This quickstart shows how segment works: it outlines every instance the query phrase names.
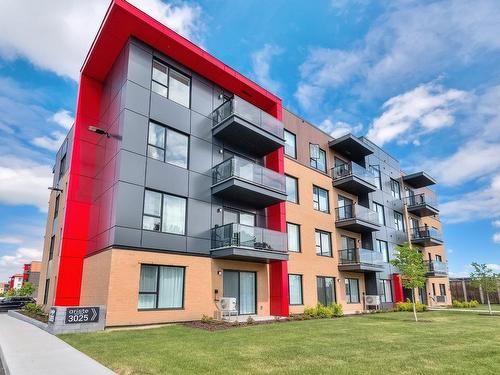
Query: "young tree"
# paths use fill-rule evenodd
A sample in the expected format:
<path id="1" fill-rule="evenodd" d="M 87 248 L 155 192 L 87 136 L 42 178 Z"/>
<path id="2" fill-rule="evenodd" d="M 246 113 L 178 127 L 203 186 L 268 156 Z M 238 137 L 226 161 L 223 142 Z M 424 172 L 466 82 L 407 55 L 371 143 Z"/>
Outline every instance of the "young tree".
<path id="1" fill-rule="evenodd" d="M 495 273 L 485 264 L 479 264 L 474 261 L 471 265 L 475 270 L 469 275 L 472 281 L 472 285 L 477 288 L 481 288 L 486 295 L 488 304 L 489 314 L 492 315 L 491 304 L 490 305 L 489 293 L 497 292 L 498 282 L 500 275 Z"/>
<path id="2" fill-rule="evenodd" d="M 35 288 L 33 284 L 29 282 L 25 282 L 21 288 L 15 291 L 15 294 L 18 296 L 32 296 L 35 290 Z"/>
<path id="3" fill-rule="evenodd" d="M 398 268 L 402 277 L 402 283 L 404 287 L 412 290 L 412 295 L 413 311 L 416 323 L 418 320 L 416 312 L 416 307 L 415 288 L 422 288 L 425 284 L 426 267 L 423 261 L 422 254 L 412 248 L 408 242 L 406 242 L 402 245 L 397 245 L 394 259 L 389 262 L 394 266 Z"/>

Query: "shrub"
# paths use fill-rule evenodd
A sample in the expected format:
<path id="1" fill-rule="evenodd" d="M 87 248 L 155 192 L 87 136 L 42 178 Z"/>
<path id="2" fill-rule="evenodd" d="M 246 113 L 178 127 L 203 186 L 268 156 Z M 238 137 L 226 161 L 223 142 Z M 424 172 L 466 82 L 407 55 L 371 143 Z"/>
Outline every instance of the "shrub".
<path id="1" fill-rule="evenodd" d="M 331 309 L 334 317 L 338 317 L 343 316 L 343 308 L 341 304 L 333 303 L 330 306 Z"/>
<path id="2" fill-rule="evenodd" d="M 452 307 L 455 308 L 476 308 L 479 304 L 480 303 L 476 300 L 472 300 L 468 302 L 462 302 L 458 300 L 453 300 L 452 303 Z"/>
<path id="3" fill-rule="evenodd" d="M 338 317 L 343 315 L 343 310 L 342 305 L 333 303 L 329 306 L 324 306 L 318 303 L 316 307 L 305 307 L 303 316 L 310 318 L 327 318 Z"/>
<path id="4" fill-rule="evenodd" d="M 397 308 L 397 311 L 405 311 L 412 312 L 413 310 L 413 306 L 412 301 L 408 300 L 405 302 L 401 302 L 396 304 Z M 417 312 L 423 312 L 427 310 L 427 305 L 417 302 L 415 307 Z"/>
<path id="5" fill-rule="evenodd" d="M 43 307 L 34 303 L 27 303 L 23 308 L 23 310 L 32 314 L 42 316 L 47 316 L 47 314 L 43 311 Z"/>
<path id="6" fill-rule="evenodd" d="M 247 324 L 250 325 L 254 324 L 255 322 L 255 320 L 250 316 L 249 315 L 246 321 Z"/>
<path id="7" fill-rule="evenodd" d="M 201 322 L 203 323 L 210 324 L 214 322 L 214 318 L 211 317 L 206 315 L 202 315 Z"/>

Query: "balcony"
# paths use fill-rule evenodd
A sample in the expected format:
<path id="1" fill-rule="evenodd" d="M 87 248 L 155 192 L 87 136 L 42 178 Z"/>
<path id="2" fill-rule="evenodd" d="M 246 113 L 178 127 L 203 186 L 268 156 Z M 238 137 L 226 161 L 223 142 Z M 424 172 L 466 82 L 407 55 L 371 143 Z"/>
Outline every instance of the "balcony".
<path id="1" fill-rule="evenodd" d="M 371 146 L 351 134 L 348 134 L 333 140 L 329 142 L 329 147 L 336 152 L 337 152 L 352 161 L 359 163 L 363 163 L 365 157 L 369 155 L 374 153 L 374 152 Z"/>
<path id="2" fill-rule="evenodd" d="M 427 247 L 428 246 L 435 246 L 443 244 L 443 240 L 441 232 L 434 228 L 425 226 L 423 227 L 413 228 L 411 234 L 411 243 L 415 245 Z"/>
<path id="3" fill-rule="evenodd" d="M 426 276 L 431 277 L 446 277 L 448 276 L 448 272 L 447 263 L 439 261 L 433 260 L 429 261 L 424 261 L 427 267 L 427 271 Z"/>
<path id="4" fill-rule="evenodd" d="M 220 139 L 252 154 L 260 157 L 268 154 L 284 145 L 284 127 L 282 122 L 255 106 L 236 96 L 222 104 L 212 113 L 213 124 L 212 134 Z"/>
<path id="5" fill-rule="evenodd" d="M 373 192 L 376 191 L 375 175 L 359 165 L 353 162 L 352 163 L 340 165 L 332 168 L 333 186 L 349 193 L 356 195 Z"/>
<path id="6" fill-rule="evenodd" d="M 345 249 L 339 251 L 339 265 L 338 267 L 340 271 L 361 272 L 378 272 L 383 271 L 383 258 L 382 253 L 371 250 L 360 248 L 355 248 L 353 249 Z"/>
<path id="7" fill-rule="evenodd" d="M 439 213 L 437 206 L 437 202 L 433 198 L 423 193 L 411 196 L 405 198 L 405 203 L 407 207 L 408 212 L 418 216 L 423 217 L 435 215 Z"/>
<path id="8" fill-rule="evenodd" d="M 233 223 L 213 228 L 211 232 L 212 243 L 211 248 L 211 254 L 212 258 L 239 260 L 255 262 L 268 262 L 272 260 L 288 260 L 287 239 L 286 233 L 271 230 L 264 228 L 256 227 Z"/>
<path id="9" fill-rule="evenodd" d="M 212 194 L 225 199 L 245 203 L 257 208 L 263 208 L 286 200 L 286 189 L 285 176 L 247 160 L 237 157 L 232 157 L 212 168 L 212 177 L 213 181 L 212 190 Z"/>
<path id="10" fill-rule="evenodd" d="M 403 179 L 404 183 L 412 187 L 413 188 L 417 189 L 433 185 L 437 182 L 436 181 L 424 171 L 420 171 L 415 173 L 403 176 Z"/>
<path id="11" fill-rule="evenodd" d="M 380 229 L 381 225 L 378 221 L 378 213 L 360 205 L 349 205 L 347 206 L 339 207 L 335 209 L 336 213 L 336 221 L 335 223 L 336 227 L 342 229 L 358 233 L 374 232 Z"/>

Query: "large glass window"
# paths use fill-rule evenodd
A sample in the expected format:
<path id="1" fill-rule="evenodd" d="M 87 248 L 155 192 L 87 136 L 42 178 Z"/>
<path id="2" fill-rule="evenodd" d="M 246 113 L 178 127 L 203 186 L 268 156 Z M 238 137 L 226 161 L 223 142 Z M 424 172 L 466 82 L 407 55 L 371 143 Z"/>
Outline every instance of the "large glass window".
<path id="1" fill-rule="evenodd" d="M 399 181 L 392 179 L 391 180 L 391 193 L 394 198 L 401 199 L 401 194 L 400 185 Z"/>
<path id="2" fill-rule="evenodd" d="M 328 191 L 324 189 L 320 188 L 316 186 L 313 186 L 313 205 L 314 209 L 319 211 L 328 213 L 329 211 L 329 206 Z"/>
<path id="3" fill-rule="evenodd" d="M 318 145 L 312 144 L 310 144 L 310 166 L 316 169 L 326 173 L 327 166 L 326 163 L 326 153 L 324 150 L 320 149 Z"/>
<path id="4" fill-rule="evenodd" d="M 405 230 L 403 215 L 400 213 L 396 211 L 394 211 L 394 217 L 395 225 L 395 229 L 399 230 L 404 232 Z"/>
<path id="5" fill-rule="evenodd" d="M 350 278 L 346 278 L 345 280 L 346 294 L 346 302 L 350 304 L 353 303 L 360 303 L 359 285 L 359 281 L 358 279 Z"/>
<path id="6" fill-rule="evenodd" d="M 293 158 L 297 158 L 296 151 L 296 135 L 284 129 L 285 146 L 285 154 Z"/>
<path id="7" fill-rule="evenodd" d="M 324 306 L 328 306 L 336 302 L 335 287 L 335 278 L 331 277 L 327 277 L 317 276 L 317 286 L 318 302 Z"/>
<path id="8" fill-rule="evenodd" d="M 287 201 L 294 203 L 298 203 L 299 201 L 298 188 L 298 181 L 296 178 L 286 175 L 286 185 Z"/>
<path id="9" fill-rule="evenodd" d="M 375 178 L 375 183 L 376 187 L 380 190 L 382 190 L 381 175 L 380 169 L 378 165 L 370 165 L 370 169 L 373 174 L 374 174 Z"/>
<path id="10" fill-rule="evenodd" d="M 186 135 L 152 122 L 149 124 L 148 147 L 148 157 L 149 157 L 182 167 L 183 168 L 187 168 L 188 162 L 188 147 L 189 139 Z"/>
<path id="11" fill-rule="evenodd" d="M 381 279 L 379 282 L 381 297 L 381 302 L 385 303 L 389 303 L 393 302 L 392 293 L 392 287 L 391 280 Z"/>
<path id="12" fill-rule="evenodd" d="M 186 208 L 186 199 L 181 197 L 165 194 L 149 190 L 145 190 L 143 224 L 143 229 L 185 235 Z"/>
<path id="13" fill-rule="evenodd" d="M 291 223 L 287 223 L 288 248 L 288 251 L 293 252 L 300 252 L 300 226 L 296 224 Z"/>
<path id="14" fill-rule="evenodd" d="M 156 60 L 153 60 L 153 66 L 152 83 L 151 90 L 186 107 L 190 108 L 190 87 L 191 79 L 187 76 L 163 64 Z"/>
<path id="15" fill-rule="evenodd" d="M 48 259 L 49 261 L 53 259 L 54 250 L 55 240 L 55 235 L 52 235 L 50 240 L 49 251 L 49 255 Z"/>
<path id="16" fill-rule="evenodd" d="M 48 300 L 48 296 L 50 285 L 50 279 L 46 279 L 44 292 L 43 303 L 45 305 L 47 304 Z"/>
<path id="17" fill-rule="evenodd" d="M 289 274 L 289 304 L 292 305 L 301 305 L 303 304 L 302 281 L 302 275 L 293 274 Z"/>
<path id="18" fill-rule="evenodd" d="M 385 219 L 384 206 L 378 203 L 374 202 L 373 203 L 374 209 L 377 214 L 379 224 L 384 225 L 384 227 L 386 223 Z"/>
<path id="19" fill-rule="evenodd" d="M 331 234 L 328 232 L 323 231 L 319 230 L 315 230 L 316 255 L 327 256 L 332 256 L 331 245 Z"/>
<path id="20" fill-rule="evenodd" d="M 376 242 L 377 250 L 382 254 L 384 262 L 389 262 L 388 243 L 385 241 L 377 239 Z"/>
<path id="21" fill-rule="evenodd" d="M 141 265 L 139 294 L 138 309 L 152 309 L 163 308 L 178 309 L 183 307 L 184 287 L 184 267 L 163 266 L 149 265 Z"/>
<path id="22" fill-rule="evenodd" d="M 446 285 L 444 284 L 439 284 L 440 295 L 442 296 L 446 296 Z"/>

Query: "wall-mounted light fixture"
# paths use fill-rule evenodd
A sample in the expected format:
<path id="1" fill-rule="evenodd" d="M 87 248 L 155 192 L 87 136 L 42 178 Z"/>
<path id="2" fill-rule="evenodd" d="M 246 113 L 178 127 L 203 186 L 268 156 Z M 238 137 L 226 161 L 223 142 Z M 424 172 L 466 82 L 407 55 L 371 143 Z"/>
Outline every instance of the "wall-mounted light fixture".
<path id="1" fill-rule="evenodd" d="M 217 213 L 221 213 L 222 212 L 222 208 L 218 207 L 220 208 L 217 208 Z"/>
<path id="2" fill-rule="evenodd" d="M 104 129 L 93 126 L 89 126 L 88 129 L 90 131 L 100 135 L 105 135 L 109 138 L 111 137 L 109 133 L 104 130 Z"/>
<path id="3" fill-rule="evenodd" d="M 219 276 L 222 276 L 222 271 L 220 270 L 218 270 L 217 273 Z"/>
<path id="4" fill-rule="evenodd" d="M 61 189 L 57 187 L 48 187 L 49 190 L 59 192 L 63 192 L 63 189 Z"/>

